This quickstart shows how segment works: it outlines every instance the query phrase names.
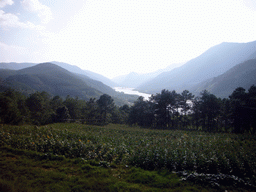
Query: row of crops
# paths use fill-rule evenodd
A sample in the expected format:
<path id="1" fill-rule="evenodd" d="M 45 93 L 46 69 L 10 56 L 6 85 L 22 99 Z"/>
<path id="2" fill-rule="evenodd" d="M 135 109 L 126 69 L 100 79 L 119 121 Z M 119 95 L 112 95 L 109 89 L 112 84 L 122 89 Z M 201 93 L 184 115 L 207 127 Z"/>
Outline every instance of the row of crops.
<path id="1" fill-rule="evenodd" d="M 96 160 L 107 166 L 112 163 L 138 167 L 149 170 L 167 169 L 171 171 L 180 172 L 188 174 L 194 173 L 198 174 L 227 175 L 244 179 L 255 186 L 256 178 L 256 137 L 251 135 L 223 134 L 211 134 L 203 132 L 191 132 L 179 131 L 155 130 L 132 128 L 120 125 L 110 125 L 106 127 L 102 127 L 73 124 L 55 124 L 41 127 L 33 126 L 12 126 L 2 125 L 0 128 L 0 146 L 8 146 L 19 149 L 31 150 L 60 157 L 77 158 L 84 160 Z"/>

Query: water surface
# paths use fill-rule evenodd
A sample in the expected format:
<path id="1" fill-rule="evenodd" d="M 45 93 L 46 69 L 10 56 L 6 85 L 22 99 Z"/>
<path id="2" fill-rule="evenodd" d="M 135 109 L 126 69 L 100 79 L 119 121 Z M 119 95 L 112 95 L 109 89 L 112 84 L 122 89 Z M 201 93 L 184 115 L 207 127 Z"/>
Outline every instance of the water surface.
<path id="1" fill-rule="evenodd" d="M 117 87 L 114 87 L 113 89 L 118 92 L 122 92 L 126 94 L 135 95 L 141 96 L 145 98 L 144 99 L 148 100 L 151 95 L 152 94 L 143 93 L 136 90 L 135 89 L 135 88 L 118 87 Z"/>

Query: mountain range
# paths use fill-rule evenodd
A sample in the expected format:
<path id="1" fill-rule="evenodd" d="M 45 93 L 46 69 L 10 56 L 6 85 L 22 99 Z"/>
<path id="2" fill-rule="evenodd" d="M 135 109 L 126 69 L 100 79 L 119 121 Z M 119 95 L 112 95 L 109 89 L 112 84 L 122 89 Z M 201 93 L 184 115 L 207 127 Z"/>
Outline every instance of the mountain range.
<path id="1" fill-rule="evenodd" d="M 119 86 L 133 88 L 135 88 L 152 79 L 164 72 L 171 71 L 171 70 L 181 66 L 185 63 L 174 63 L 176 64 L 172 64 L 163 69 L 160 69 L 156 71 L 149 73 L 140 74 L 138 73 L 132 72 L 126 75 L 118 76 L 112 79 L 112 81 L 116 83 Z"/>
<path id="2" fill-rule="evenodd" d="M 121 105 L 130 102 L 132 102 L 138 98 L 135 96 L 131 96 L 116 92 L 115 90 L 99 81 L 90 78 L 90 77 L 80 74 L 71 72 L 55 64 L 51 63 L 43 63 L 35 65 L 33 64 L 15 64 L 13 63 L 10 66 L 14 69 L 1 69 L 0 70 L 0 89 L 4 90 L 10 87 L 23 93 L 27 95 L 36 91 L 45 91 L 49 93 L 54 96 L 58 95 L 64 98 L 68 95 L 72 97 L 77 97 L 81 99 L 88 100 L 91 98 L 99 98 L 103 94 L 107 94 L 113 97 L 117 105 Z M 17 70 L 12 70 L 22 67 L 20 66 L 27 67 Z M 0 66 L 3 68 L 6 64 L 1 63 Z"/>
<path id="3" fill-rule="evenodd" d="M 252 42 L 246 43 L 222 43 L 211 48 L 199 56 L 189 61 L 180 67 L 174 69 L 168 72 L 161 73 L 156 77 L 137 87 L 138 90 L 143 92 L 154 93 L 160 92 L 162 89 L 175 90 L 178 92 L 180 92 L 186 89 L 192 91 L 202 91 L 202 89 L 207 88 L 209 89 L 209 86 L 202 86 L 201 82 L 202 83 L 215 77 L 218 77 L 237 65 L 256 57 L 256 41 Z M 227 97 L 231 93 L 227 91 L 225 93 L 221 93 L 215 92 L 217 96 Z M 237 83 L 241 80 L 237 80 L 236 86 L 242 86 L 243 84 Z M 242 75 L 238 78 L 248 78 Z M 253 80 L 250 84 L 256 84 Z M 219 86 L 223 86 L 225 84 L 219 84 Z M 201 86 L 198 85 L 201 84 Z"/>
<path id="4" fill-rule="evenodd" d="M 86 76 L 94 80 L 96 80 L 102 82 L 106 85 L 112 87 L 114 87 L 118 85 L 111 80 L 104 76 L 93 72 L 88 70 L 84 70 L 80 68 L 75 65 L 68 64 L 68 63 L 53 61 L 52 61 L 48 63 L 51 63 L 57 65 L 73 73 L 81 74 Z M 13 62 L 9 63 L 0 63 L 0 69 L 7 69 L 18 70 L 37 65 L 39 63 L 18 63 Z"/>
<path id="5" fill-rule="evenodd" d="M 180 92 L 186 89 L 197 95 L 205 89 L 219 97 L 228 97 L 234 89 L 241 86 L 247 89 L 254 84 L 256 86 L 256 73 L 255 69 L 256 63 L 256 41 L 245 43 L 224 43 L 214 46 L 207 50 L 199 56 L 185 63 L 173 64 L 164 69 L 161 69 L 151 73 L 142 74 L 132 73 L 114 78 L 111 80 L 99 74 L 87 70 L 83 70 L 77 66 L 55 61 L 41 64 L 33 63 L 0 63 L 0 83 L 1 89 L 8 87 L 12 87 L 27 93 L 43 90 L 50 92 L 52 94 L 57 94 L 64 97 L 68 94 L 72 96 L 78 96 L 79 98 L 86 99 L 93 97 L 97 98 L 101 94 L 105 93 L 114 97 L 122 103 L 121 100 L 134 101 L 137 97 L 115 92 L 111 87 L 119 86 L 136 88 L 137 90 L 151 94 L 159 93 L 163 89 L 174 90 Z"/>
<path id="6" fill-rule="evenodd" d="M 197 95 L 203 90 L 207 90 L 213 94 L 219 97 L 223 98 L 227 97 L 238 87 L 242 87 L 248 90 L 253 84 L 256 85 L 256 59 L 251 59 L 253 60 L 248 60 L 244 62 L 233 67 L 223 74 L 213 78 L 207 80 L 202 82 L 191 88 L 191 91 Z"/>
<path id="7" fill-rule="evenodd" d="M 86 76 L 94 80 L 100 81 L 101 82 L 110 87 L 114 87 L 119 86 L 111 80 L 104 76 L 97 73 L 95 73 L 91 71 L 87 70 L 83 70 L 80 68 L 74 65 L 69 65 L 71 64 L 61 62 L 53 61 L 51 63 L 55 64 L 73 73 L 81 74 Z"/>

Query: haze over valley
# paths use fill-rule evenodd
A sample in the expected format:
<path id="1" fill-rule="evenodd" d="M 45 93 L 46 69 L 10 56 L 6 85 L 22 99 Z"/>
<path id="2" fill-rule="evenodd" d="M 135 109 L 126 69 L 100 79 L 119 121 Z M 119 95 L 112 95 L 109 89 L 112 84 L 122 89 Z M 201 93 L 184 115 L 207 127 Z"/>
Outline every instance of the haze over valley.
<path id="1" fill-rule="evenodd" d="M 115 97 L 120 96 L 120 88 L 117 92 L 113 89 L 119 87 L 128 88 L 122 92 L 128 91 L 131 94 L 140 95 L 144 93 L 153 94 L 158 93 L 163 89 L 173 90 L 180 92 L 187 90 L 198 96 L 203 90 L 207 90 L 219 97 L 225 98 L 229 96 L 235 88 L 240 87 L 247 89 L 256 83 L 256 41 L 245 43 L 222 43 L 207 50 L 199 56 L 185 63 L 171 65 L 164 69 L 160 69 L 152 73 L 139 74 L 134 72 L 129 74 L 110 79 L 101 75 L 87 70 L 83 70 L 77 66 L 66 63 L 53 61 L 39 64 L 35 63 L 0 63 L 0 74 L 2 91 L 7 87 L 11 87 L 29 94 L 36 90 L 49 92 L 53 95 L 57 94 L 63 97 L 68 95 L 80 97 L 82 99 L 88 99 L 92 97 L 98 98 L 103 93 L 108 94 Z M 137 89 L 132 93 L 131 88 Z M 135 97 L 129 101 L 134 101 Z"/>
<path id="2" fill-rule="evenodd" d="M 175 1 L 123 1 L 117 2 L 110 0 L 101 2 L 93 1 L 81 1 L 73 2 L 57 0 L 53 2 L 40 0 L 2 0 L 0 4 L 0 40 L 1 84 L 2 89 L 9 87 L 19 89 L 28 94 L 34 91 L 46 90 L 54 94 L 59 94 L 63 97 L 67 94 L 87 99 L 104 93 L 114 96 L 122 94 L 117 92 L 112 88 L 117 87 L 133 88 L 137 91 L 149 94 L 155 94 L 165 89 L 181 92 L 186 89 L 196 95 L 205 89 L 219 97 L 227 97 L 235 87 L 241 86 L 247 89 L 255 83 L 254 74 L 254 61 L 256 53 L 256 30 L 253 26 L 256 19 L 256 2 L 251 0 L 225 1 L 218 1 L 192 2 L 187 0 Z M 51 70 L 63 75 L 56 76 Z"/>
<path id="3" fill-rule="evenodd" d="M 0 0 L 0 191 L 177 191 L 256 191 L 256 19 L 256 0 L 81 0 Z"/>

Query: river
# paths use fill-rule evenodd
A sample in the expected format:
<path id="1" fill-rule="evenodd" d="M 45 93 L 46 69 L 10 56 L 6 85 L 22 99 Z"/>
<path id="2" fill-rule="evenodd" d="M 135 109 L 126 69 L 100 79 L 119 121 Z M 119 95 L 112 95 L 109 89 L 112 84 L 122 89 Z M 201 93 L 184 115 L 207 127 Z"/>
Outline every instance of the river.
<path id="1" fill-rule="evenodd" d="M 118 92 L 122 92 L 126 94 L 135 95 L 141 96 L 144 97 L 145 100 L 149 100 L 149 98 L 151 95 L 152 94 L 143 93 L 133 89 L 136 89 L 134 88 L 118 87 L 114 87 L 113 89 Z"/>
<path id="2" fill-rule="evenodd" d="M 145 100 L 149 100 L 149 97 L 151 97 L 151 94 L 144 93 L 134 90 L 135 88 L 118 87 L 114 87 L 113 89 L 118 92 L 122 92 L 126 94 L 134 95 L 143 96 Z M 190 106 L 188 107 L 192 107 L 193 106 L 193 102 L 190 100 L 189 99 L 186 103 Z M 182 108 L 178 108 L 178 112 L 181 114 L 183 114 L 181 110 L 182 110 Z M 188 110 L 187 113 L 191 113 L 191 110 Z"/>

